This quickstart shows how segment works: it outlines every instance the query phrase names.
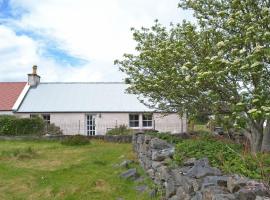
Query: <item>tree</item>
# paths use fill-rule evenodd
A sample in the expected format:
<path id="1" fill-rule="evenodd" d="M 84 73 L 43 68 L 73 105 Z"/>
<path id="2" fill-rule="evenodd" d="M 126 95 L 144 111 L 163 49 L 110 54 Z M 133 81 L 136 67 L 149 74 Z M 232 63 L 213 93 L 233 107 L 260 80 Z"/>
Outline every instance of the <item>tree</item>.
<path id="1" fill-rule="evenodd" d="M 181 0 L 179 6 L 185 9 L 192 9 L 197 20 L 196 24 L 184 21 L 180 24 L 172 25 L 168 30 L 156 21 L 152 28 L 132 29 L 134 38 L 137 43 L 137 54 L 124 54 L 124 59 L 115 61 L 123 72 L 127 74 L 130 85 L 128 91 L 148 100 L 145 105 L 164 111 L 176 111 L 180 114 L 186 113 L 190 116 L 202 113 L 221 115 L 233 122 L 235 128 L 241 129 L 249 139 L 251 143 L 252 152 L 265 151 L 270 151 L 270 0 L 195 0 Z"/>

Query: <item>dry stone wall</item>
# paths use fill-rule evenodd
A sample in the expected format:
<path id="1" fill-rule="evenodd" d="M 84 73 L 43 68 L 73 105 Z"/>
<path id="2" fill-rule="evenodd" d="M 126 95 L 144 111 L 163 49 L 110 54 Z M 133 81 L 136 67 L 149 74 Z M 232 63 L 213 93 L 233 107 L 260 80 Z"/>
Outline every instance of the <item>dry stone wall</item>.
<path id="1" fill-rule="evenodd" d="M 183 166 L 171 168 L 169 164 L 174 154 L 174 146 L 164 141 L 157 138 L 142 134 L 135 134 L 133 137 L 133 146 L 134 150 L 137 154 L 139 162 L 146 172 L 152 178 L 156 185 L 160 187 L 164 193 L 164 198 L 167 200 L 233 200 L 237 199 L 242 200 L 270 200 L 270 195 L 269 188 L 262 183 L 242 177 L 238 175 L 227 175 L 222 173 L 219 169 L 211 167 L 207 158 L 205 158 L 198 160 L 192 158 L 186 161 Z"/>

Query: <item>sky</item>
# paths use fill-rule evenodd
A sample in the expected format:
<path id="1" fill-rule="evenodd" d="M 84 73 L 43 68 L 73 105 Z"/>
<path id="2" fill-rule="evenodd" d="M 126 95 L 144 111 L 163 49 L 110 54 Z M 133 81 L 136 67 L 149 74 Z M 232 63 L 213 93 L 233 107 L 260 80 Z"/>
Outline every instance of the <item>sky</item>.
<path id="1" fill-rule="evenodd" d="M 192 13 L 177 8 L 178 0 L 65 0 L 0 0 L 0 81 L 27 81 L 27 73 L 31 73 L 33 64 L 38 66 L 38 72 L 43 82 L 62 82 L 66 81 L 81 82 L 108 81 L 123 81 L 125 75 L 112 63 L 116 59 L 121 59 L 124 53 L 134 53 L 135 43 L 132 38 L 131 28 L 149 27 L 154 24 L 154 20 L 157 19 L 164 25 L 168 26 L 171 22 L 176 23 L 180 22 L 184 19 L 188 20 L 192 20 Z"/>

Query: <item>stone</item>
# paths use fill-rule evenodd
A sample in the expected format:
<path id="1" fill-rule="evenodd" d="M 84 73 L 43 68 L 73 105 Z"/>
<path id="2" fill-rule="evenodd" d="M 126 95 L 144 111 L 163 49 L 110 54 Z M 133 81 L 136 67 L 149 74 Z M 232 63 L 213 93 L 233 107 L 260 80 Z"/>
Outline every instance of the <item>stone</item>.
<path id="1" fill-rule="evenodd" d="M 176 195 L 173 196 L 167 200 L 182 200 Z"/>
<path id="2" fill-rule="evenodd" d="M 165 183 L 165 189 L 166 193 L 165 191 L 166 195 L 165 193 L 166 198 L 169 198 L 176 194 L 176 190 L 174 180 L 171 178 L 169 178 Z"/>
<path id="3" fill-rule="evenodd" d="M 194 177 L 200 179 L 198 178 L 202 178 L 206 176 L 220 176 L 222 174 L 220 170 L 219 169 L 208 166 L 195 165 L 187 172 L 187 176 Z"/>
<path id="4" fill-rule="evenodd" d="M 165 141 L 162 140 L 157 138 L 153 138 L 149 143 L 151 149 L 155 149 L 160 150 L 170 148 L 173 146 L 171 145 Z"/>
<path id="5" fill-rule="evenodd" d="M 241 200 L 247 199 L 248 200 L 255 200 L 257 195 L 258 196 L 270 197 L 270 191 L 268 187 L 267 187 L 262 183 L 261 183 L 254 181 L 248 181 L 237 193 L 237 197 Z"/>
<path id="6" fill-rule="evenodd" d="M 131 168 L 133 169 L 130 169 L 124 172 L 119 176 L 126 179 L 136 180 L 134 179 L 138 178 L 139 174 L 138 176 L 137 169 L 135 168 Z"/>
<path id="7" fill-rule="evenodd" d="M 210 186 L 216 186 L 227 187 L 227 182 L 229 177 L 227 176 L 207 176 L 205 177 L 204 178 L 202 184 L 202 189 L 206 188 Z"/>
<path id="8" fill-rule="evenodd" d="M 149 193 L 150 198 L 155 198 L 157 195 L 157 189 L 152 189 Z"/>
<path id="9" fill-rule="evenodd" d="M 195 195 L 190 199 L 193 200 L 203 200 L 203 197 L 201 192 L 196 192 Z"/>
<path id="10" fill-rule="evenodd" d="M 178 199 L 185 200 L 190 200 L 191 198 L 190 194 L 182 187 L 178 187 L 176 192 L 176 196 L 180 198 Z"/>
<path id="11" fill-rule="evenodd" d="M 196 158 L 190 158 L 184 162 L 183 165 L 184 166 L 194 166 L 196 161 Z"/>
<path id="12" fill-rule="evenodd" d="M 234 193 L 238 191 L 243 187 L 245 186 L 248 181 L 248 179 L 244 177 L 238 175 L 234 175 L 230 177 L 229 177 L 227 181 L 227 186 L 228 190 L 232 193 Z"/>
<path id="13" fill-rule="evenodd" d="M 148 186 L 146 185 L 138 185 L 140 186 L 136 186 L 135 189 L 136 191 L 141 193 L 145 192 L 148 188 Z"/>
<path id="14" fill-rule="evenodd" d="M 266 197 L 258 196 L 257 195 L 255 200 L 270 200 L 270 198 Z"/>
<path id="15" fill-rule="evenodd" d="M 209 187 L 206 189 L 202 190 L 202 194 L 203 200 L 234 200 L 236 199 L 234 195 L 229 193 L 225 191 L 221 188 L 220 187 L 212 186 L 213 187 Z"/>
<path id="16" fill-rule="evenodd" d="M 127 167 L 131 166 L 129 165 L 135 162 L 131 160 L 124 160 L 123 162 L 118 165 L 121 167 L 129 168 Z"/>
<path id="17" fill-rule="evenodd" d="M 157 150 L 153 151 L 152 154 L 152 160 L 155 161 L 162 161 L 169 157 L 172 157 L 174 153 L 175 149 L 173 148 L 166 148 L 168 149 Z"/>
<path id="18" fill-rule="evenodd" d="M 161 166 L 162 166 L 162 163 L 161 162 L 153 161 L 152 164 L 152 168 L 156 169 Z"/>

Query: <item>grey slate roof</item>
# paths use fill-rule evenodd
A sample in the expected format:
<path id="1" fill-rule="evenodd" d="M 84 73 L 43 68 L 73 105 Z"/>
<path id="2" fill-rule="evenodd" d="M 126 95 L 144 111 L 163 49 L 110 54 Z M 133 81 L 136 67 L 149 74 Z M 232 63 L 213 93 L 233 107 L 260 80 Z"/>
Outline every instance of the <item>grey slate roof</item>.
<path id="1" fill-rule="evenodd" d="M 123 83 L 41 83 L 35 88 L 30 88 L 22 103 L 17 112 L 148 112 L 153 110 L 148 108 L 139 101 L 136 96 L 131 94 L 127 94 L 125 90 L 127 87 L 127 85 Z"/>

